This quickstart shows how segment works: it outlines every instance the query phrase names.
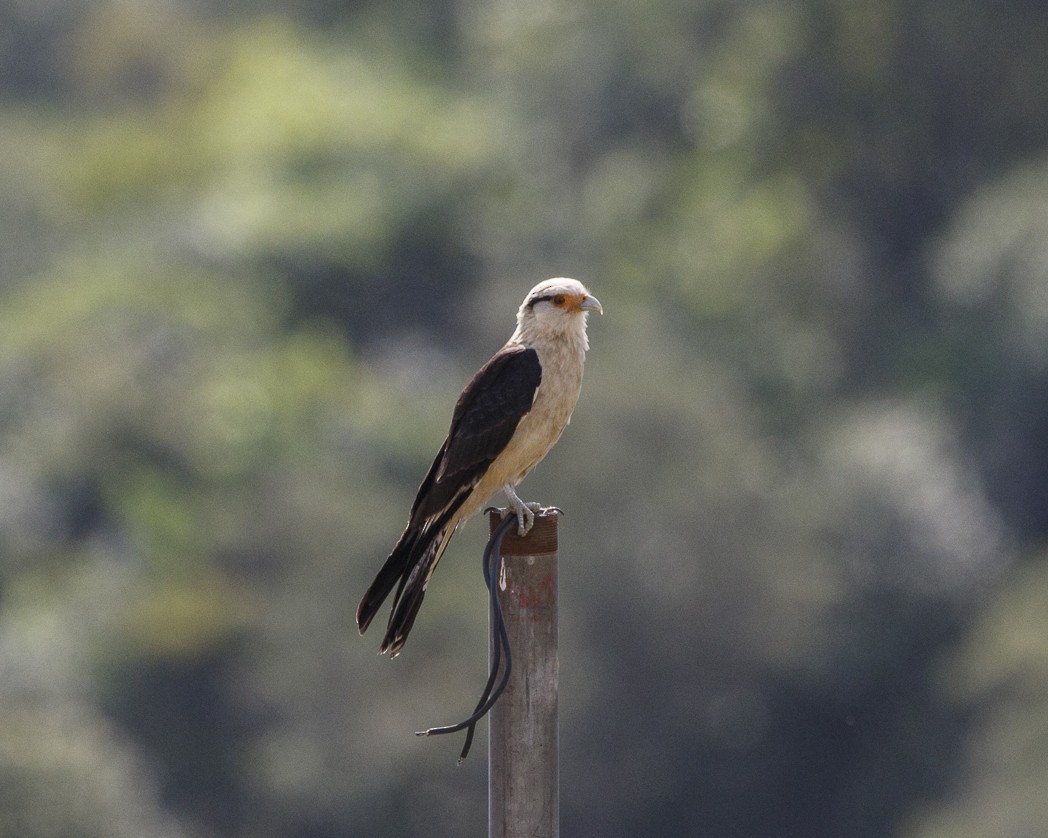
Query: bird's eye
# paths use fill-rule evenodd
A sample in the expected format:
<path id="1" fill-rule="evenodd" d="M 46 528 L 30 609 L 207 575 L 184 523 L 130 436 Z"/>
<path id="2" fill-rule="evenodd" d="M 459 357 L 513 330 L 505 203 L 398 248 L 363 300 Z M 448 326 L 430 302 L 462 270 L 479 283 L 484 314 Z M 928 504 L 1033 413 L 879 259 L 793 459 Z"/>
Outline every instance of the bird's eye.
<path id="1" fill-rule="evenodd" d="M 558 294 L 552 298 L 552 302 L 557 306 L 562 306 L 565 301 L 564 295 Z"/>

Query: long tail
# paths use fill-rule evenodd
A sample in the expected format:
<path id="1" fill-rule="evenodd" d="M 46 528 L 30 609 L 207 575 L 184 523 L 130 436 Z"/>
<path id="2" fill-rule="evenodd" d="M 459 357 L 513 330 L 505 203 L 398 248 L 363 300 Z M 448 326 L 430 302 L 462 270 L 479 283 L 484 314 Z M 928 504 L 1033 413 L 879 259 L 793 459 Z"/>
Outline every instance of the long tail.
<path id="1" fill-rule="evenodd" d="M 360 634 L 364 633 L 389 594 L 396 587 L 388 625 L 380 649 L 380 654 L 389 653 L 392 658 L 398 655 L 406 641 L 422 603 L 427 585 L 455 530 L 454 524 L 446 522 L 437 529 L 417 529 L 410 527 L 405 531 L 361 600 L 356 613 L 356 620 Z"/>

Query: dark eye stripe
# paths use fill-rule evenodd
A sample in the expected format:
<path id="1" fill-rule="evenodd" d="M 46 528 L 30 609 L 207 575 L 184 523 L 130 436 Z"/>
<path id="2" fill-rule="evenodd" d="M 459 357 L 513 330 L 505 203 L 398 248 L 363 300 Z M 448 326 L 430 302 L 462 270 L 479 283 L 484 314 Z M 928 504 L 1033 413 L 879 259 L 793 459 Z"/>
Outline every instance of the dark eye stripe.
<path id="1" fill-rule="evenodd" d="M 528 308 L 533 308 L 537 304 L 544 301 L 550 301 L 554 299 L 554 295 L 550 294 L 531 299 L 528 303 Z"/>

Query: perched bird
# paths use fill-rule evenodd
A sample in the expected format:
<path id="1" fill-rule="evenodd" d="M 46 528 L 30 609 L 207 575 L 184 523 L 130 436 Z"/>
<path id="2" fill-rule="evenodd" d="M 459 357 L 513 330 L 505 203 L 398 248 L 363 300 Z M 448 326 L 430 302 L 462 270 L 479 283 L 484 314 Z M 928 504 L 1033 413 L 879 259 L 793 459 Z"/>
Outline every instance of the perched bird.
<path id="1" fill-rule="evenodd" d="M 456 528 L 481 509 L 496 492 L 503 490 L 518 521 L 518 532 L 523 536 L 532 527 L 539 504 L 522 502 L 514 489 L 548 453 L 568 423 L 579 396 L 588 341 L 586 331 L 587 312 L 603 312 L 600 302 L 577 280 L 556 277 L 540 283 L 531 290 L 518 310 L 516 329 L 507 343 L 479 370 L 461 394 L 455 407 L 448 435 L 416 494 L 405 530 L 358 606 L 355 620 L 362 635 L 395 585 L 389 623 L 379 651 L 395 657 L 402 649 L 423 600 L 428 583 Z"/>

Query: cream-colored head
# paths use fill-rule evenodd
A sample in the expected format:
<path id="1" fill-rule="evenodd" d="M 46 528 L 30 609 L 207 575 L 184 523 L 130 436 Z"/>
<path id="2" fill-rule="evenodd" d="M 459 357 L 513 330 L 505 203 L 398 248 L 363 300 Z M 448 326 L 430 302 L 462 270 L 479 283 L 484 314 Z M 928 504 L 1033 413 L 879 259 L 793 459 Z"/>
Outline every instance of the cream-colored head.
<path id="1" fill-rule="evenodd" d="M 603 314 L 601 303 L 590 294 L 581 282 L 570 278 L 552 278 L 539 283 L 528 294 L 518 310 L 517 327 L 514 338 L 527 344 L 536 340 L 572 337 L 581 338 L 583 348 L 587 348 L 586 333 L 586 319 L 590 310 Z"/>

